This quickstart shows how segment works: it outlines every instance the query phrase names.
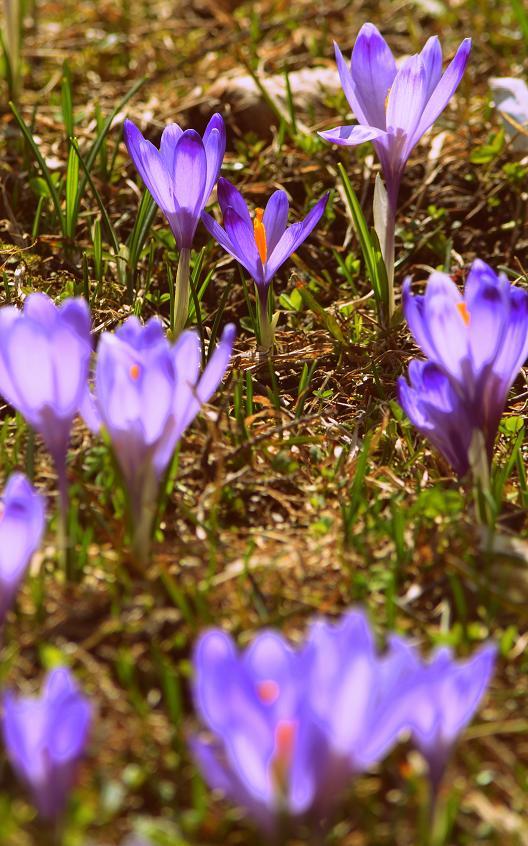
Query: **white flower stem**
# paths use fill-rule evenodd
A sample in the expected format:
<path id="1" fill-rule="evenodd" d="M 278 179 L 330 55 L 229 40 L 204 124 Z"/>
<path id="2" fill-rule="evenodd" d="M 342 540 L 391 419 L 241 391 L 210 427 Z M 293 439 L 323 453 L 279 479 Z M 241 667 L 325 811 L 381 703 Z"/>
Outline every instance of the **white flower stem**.
<path id="1" fill-rule="evenodd" d="M 179 258 L 176 277 L 174 296 L 173 323 L 171 330 L 174 340 L 178 337 L 184 329 L 187 321 L 189 305 L 190 285 L 190 260 L 191 252 L 190 248 L 182 248 Z"/>

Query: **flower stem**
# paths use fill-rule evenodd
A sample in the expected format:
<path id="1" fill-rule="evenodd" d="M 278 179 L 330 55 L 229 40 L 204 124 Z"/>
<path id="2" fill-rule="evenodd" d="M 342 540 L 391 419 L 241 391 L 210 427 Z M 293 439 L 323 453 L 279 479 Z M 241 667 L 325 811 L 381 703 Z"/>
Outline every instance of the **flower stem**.
<path id="1" fill-rule="evenodd" d="M 257 287 L 257 302 L 258 318 L 260 341 L 260 347 L 263 352 L 269 353 L 273 347 L 274 335 L 273 327 L 269 317 L 268 305 L 269 293 L 269 287 L 263 288 Z"/>
<path id="2" fill-rule="evenodd" d="M 175 299 L 173 311 L 173 324 L 171 327 L 171 332 L 174 340 L 178 337 L 184 329 L 187 321 L 189 305 L 190 287 L 190 260 L 191 252 L 190 248 L 181 248 L 177 270 L 174 295 Z"/>
<path id="3" fill-rule="evenodd" d="M 59 557 L 62 562 L 67 581 L 71 581 L 74 577 L 74 569 L 72 551 L 69 534 L 69 499 L 66 469 L 66 463 L 65 458 L 55 461 L 58 483 L 58 489 L 59 497 L 57 521 L 57 545 Z"/>

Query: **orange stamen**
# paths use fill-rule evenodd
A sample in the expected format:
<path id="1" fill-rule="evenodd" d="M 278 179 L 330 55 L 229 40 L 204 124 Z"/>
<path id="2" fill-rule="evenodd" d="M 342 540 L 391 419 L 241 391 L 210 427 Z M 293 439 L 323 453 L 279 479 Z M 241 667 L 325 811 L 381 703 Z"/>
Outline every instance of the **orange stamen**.
<path id="1" fill-rule="evenodd" d="M 387 91 L 387 94 L 385 98 L 384 105 L 385 111 L 387 111 L 389 98 L 391 90 L 390 86 Z"/>
<path id="2" fill-rule="evenodd" d="M 286 793 L 288 785 L 288 779 L 293 757 L 295 737 L 297 728 L 296 721 L 282 720 L 277 725 L 275 733 L 275 751 L 272 762 L 272 770 L 275 782 L 280 792 Z"/>
<path id="3" fill-rule="evenodd" d="M 279 686 L 274 680 L 265 680 L 257 684 L 257 694 L 259 698 L 264 704 L 271 705 L 278 699 L 280 691 Z"/>
<path id="4" fill-rule="evenodd" d="M 140 368 L 138 364 L 135 364 L 131 365 L 129 373 L 130 373 L 130 377 L 135 381 L 139 378 L 140 372 Z"/>
<path id="5" fill-rule="evenodd" d="M 459 312 L 465 325 L 469 327 L 470 319 L 470 315 L 469 311 L 465 302 L 457 303 L 457 309 Z"/>
<path id="6" fill-rule="evenodd" d="M 256 244 L 262 263 L 265 264 L 267 257 L 267 249 L 266 232 L 263 220 L 264 209 L 256 208 L 254 222 L 254 235 Z"/>

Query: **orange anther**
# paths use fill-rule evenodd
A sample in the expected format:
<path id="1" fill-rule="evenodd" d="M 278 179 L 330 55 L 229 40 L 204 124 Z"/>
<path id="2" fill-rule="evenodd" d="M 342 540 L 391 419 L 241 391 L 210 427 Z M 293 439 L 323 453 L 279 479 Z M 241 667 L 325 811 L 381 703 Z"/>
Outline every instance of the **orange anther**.
<path id="1" fill-rule="evenodd" d="M 132 364 L 130 368 L 130 377 L 135 381 L 139 378 L 140 372 L 140 368 L 138 364 Z"/>
<path id="2" fill-rule="evenodd" d="M 470 315 L 469 311 L 465 302 L 461 302 L 457 304 L 457 309 L 459 312 L 465 325 L 469 327 L 470 319 Z"/>
<path id="3" fill-rule="evenodd" d="M 297 725 L 295 721 L 283 720 L 277 724 L 275 734 L 275 750 L 272 762 L 272 770 L 276 786 L 281 793 L 286 793 L 287 789 L 289 774 L 293 758 L 295 737 L 297 729 Z"/>
<path id="4" fill-rule="evenodd" d="M 254 235 L 256 244 L 262 263 L 265 264 L 267 257 L 267 247 L 266 232 L 263 220 L 264 209 L 258 208 L 255 210 L 254 227 Z"/>
<path id="5" fill-rule="evenodd" d="M 257 684 L 257 694 L 260 700 L 265 704 L 271 705 L 278 699 L 280 691 L 279 685 L 273 680 L 265 680 Z"/>

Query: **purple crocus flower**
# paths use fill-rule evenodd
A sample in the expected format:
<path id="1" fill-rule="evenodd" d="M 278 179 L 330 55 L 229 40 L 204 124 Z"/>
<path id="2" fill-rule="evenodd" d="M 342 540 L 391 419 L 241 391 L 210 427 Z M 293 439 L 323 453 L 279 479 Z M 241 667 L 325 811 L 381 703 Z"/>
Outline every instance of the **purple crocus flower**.
<path id="1" fill-rule="evenodd" d="M 394 228 L 400 181 L 407 161 L 414 147 L 443 111 L 461 81 L 470 53 L 471 39 L 467 38 L 463 40 L 450 64 L 442 75 L 442 51 L 437 35 L 429 38 L 420 54 L 408 58 L 398 71 L 392 52 L 383 37 L 371 22 L 362 26 L 355 43 L 349 69 L 338 46 L 334 44 L 337 64 L 343 90 L 359 124 L 339 127 L 319 133 L 324 139 L 339 145 L 352 146 L 373 140 L 382 167 L 387 189 L 387 208 L 385 225 L 377 228 L 388 273 L 391 295 L 394 263 Z"/>
<path id="2" fill-rule="evenodd" d="M 252 277 L 256 285 L 260 310 L 261 332 L 261 345 L 269 349 L 273 340 L 273 329 L 269 322 L 267 309 L 268 293 L 272 279 L 280 267 L 299 247 L 307 238 L 319 221 L 324 212 L 328 198 L 327 193 L 316 203 L 303 221 L 287 226 L 289 205 L 286 193 L 281 190 L 275 191 L 269 199 L 265 209 L 256 208 L 254 220 L 241 194 L 228 180 L 221 177 L 218 181 L 218 198 L 223 217 L 224 228 L 217 223 L 211 215 L 203 211 L 202 219 L 209 232 L 228 253 L 239 261 Z"/>
<path id="3" fill-rule="evenodd" d="M 59 308 L 44 293 L 33 293 L 26 298 L 22 313 L 16 307 L 7 306 L 0 309 L 0 393 L 27 421 L 41 436 L 54 461 L 58 476 L 61 505 L 63 516 L 67 508 L 66 456 L 71 427 L 87 390 L 88 368 L 92 349 L 90 312 L 87 303 L 81 298 L 69 298 Z"/>
<path id="4" fill-rule="evenodd" d="M 404 312 L 414 338 L 428 358 L 428 362 L 412 361 L 409 368 L 410 385 L 402 376 L 398 382 L 399 401 L 415 426 L 438 448 L 460 476 L 464 475 L 475 461 L 472 452 L 476 432 L 484 445 L 487 461 L 491 460 L 494 442 L 508 392 L 528 354 L 528 292 L 510 284 L 504 275 L 497 276 L 491 268 L 481 260 L 476 260 L 471 267 L 463 296 L 448 275 L 437 272 L 430 275 L 424 296 L 411 296 L 409 278 L 404 283 L 403 300 Z"/>
<path id="5" fill-rule="evenodd" d="M 276 633 L 269 631 L 261 633 L 244 653 L 239 654 L 229 636 L 218 630 L 212 630 L 201 636 L 196 649 L 194 698 L 200 716 L 213 735 L 212 739 L 195 738 L 192 745 L 195 758 L 210 786 L 221 791 L 248 812 L 257 824 L 270 833 L 276 831 L 280 819 L 306 816 L 318 806 L 327 804 L 331 797 L 329 776 L 332 770 L 328 744 L 322 727 L 314 717 L 307 698 L 307 682 L 311 656 L 306 650 L 295 651 Z"/>
<path id="6" fill-rule="evenodd" d="M 45 528 L 45 513 L 43 497 L 35 491 L 25 476 L 20 473 L 14 473 L 8 479 L 0 505 L 0 626 L 2 626 L 7 612 L 12 604 L 14 597 L 23 578 L 32 555 L 39 546 Z"/>
<path id="7" fill-rule="evenodd" d="M 473 718 L 487 689 L 493 672 L 497 650 L 494 644 L 485 644 L 469 660 L 456 662 L 449 648 L 439 648 L 428 662 L 424 662 L 416 649 L 397 636 L 390 638 L 391 651 L 410 667 L 414 665 L 414 681 L 410 691 L 408 703 L 404 704 L 413 738 L 428 763 L 433 791 L 436 794 L 452 749 L 460 734 Z"/>
<path id="8" fill-rule="evenodd" d="M 4 697 L 3 735 L 7 755 L 19 778 L 27 784 L 40 815 L 46 819 L 56 819 L 64 810 L 70 790 L 73 786 L 79 762 L 86 746 L 92 715 L 92 710 L 88 701 L 80 692 L 69 670 L 64 667 L 50 671 L 45 681 L 42 693 L 39 697 L 17 697 L 8 691 Z"/>
<path id="9" fill-rule="evenodd" d="M 189 297 L 189 274 L 190 252 L 198 222 L 218 178 L 226 146 L 225 126 L 221 115 L 215 113 L 210 120 L 202 137 L 193 129 L 184 130 L 176 123 L 169 124 L 163 131 L 159 150 L 150 142 L 145 139 L 139 129 L 129 119 L 124 122 L 124 138 L 129 153 L 148 190 L 167 218 L 180 252 L 176 285 L 175 332 L 176 336 L 184 328 L 187 317 Z"/>
<path id="10" fill-rule="evenodd" d="M 148 558 L 152 525 L 159 485 L 171 459 L 179 439 L 198 413 L 202 405 L 210 399 L 225 373 L 232 350 L 236 328 L 231 324 L 226 327 L 221 339 L 204 372 L 200 378 L 200 340 L 194 331 L 185 331 L 173 346 L 165 336 L 161 322 L 153 317 L 145 326 L 135 317 L 130 317 L 113 333 L 103 333 L 98 346 L 95 376 L 95 395 L 84 409 L 85 421 L 96 432 L 103 425 L 108 434 L 128 492 L 131 522 L 136 557 L 143 563 Z"/>

